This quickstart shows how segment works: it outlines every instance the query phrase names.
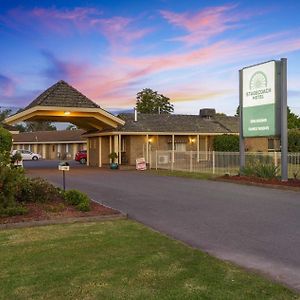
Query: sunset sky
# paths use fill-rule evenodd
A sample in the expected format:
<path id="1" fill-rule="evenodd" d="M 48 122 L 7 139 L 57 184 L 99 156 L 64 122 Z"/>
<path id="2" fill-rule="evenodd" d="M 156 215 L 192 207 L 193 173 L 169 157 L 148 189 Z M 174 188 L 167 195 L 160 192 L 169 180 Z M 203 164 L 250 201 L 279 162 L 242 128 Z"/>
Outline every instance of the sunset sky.
<path id="1" fill-rule="evenodd" d="M 295 113 L 300 114 L 300 1 L 209 1 L 169 0 L 95 1 L 91 0 L 81 1 L 72 0 L 62 1 L 28 1 L 0 0 L 0 106 L 24 107 L 44 90 L 62 78 L 105 109 L 127 109 L 135 107 L 136 93 L 145 88 L 151 88 L 169 97 L 175 108 L 175 113 L 197 114 L 201 107 L 214 107 L 219 112 L 233 115 L 238 105 L 238 70 L 246 66 L 272 59 L 288 58 L 288 104 Z"/>

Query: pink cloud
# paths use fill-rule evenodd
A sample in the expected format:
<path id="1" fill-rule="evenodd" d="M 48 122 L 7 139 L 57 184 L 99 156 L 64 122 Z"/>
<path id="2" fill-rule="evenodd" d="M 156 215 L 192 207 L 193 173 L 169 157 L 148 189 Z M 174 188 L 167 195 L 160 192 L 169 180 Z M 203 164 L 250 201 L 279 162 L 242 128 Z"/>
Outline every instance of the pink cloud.
<path id="1" fill-rule="evenodd" d="M 172 40 L 184 42 L 190 45 L 198 44 L 208 40 L 208 39 L 217 35 L 229 29 L 232 29 L 238 26 L 237 21 L 246 15 L 236 15 L 231 12 L 237 5 L 223 5 L 225 6 L 211 7 L 204 9 L 199 12 L 194 14 L 188 13 L 176 13 L 168 11 L 160 11 L 161 15 L 171 24 L 177 27 L 180 27 L 186 30 L 188 34 L 174 38 Z"/>

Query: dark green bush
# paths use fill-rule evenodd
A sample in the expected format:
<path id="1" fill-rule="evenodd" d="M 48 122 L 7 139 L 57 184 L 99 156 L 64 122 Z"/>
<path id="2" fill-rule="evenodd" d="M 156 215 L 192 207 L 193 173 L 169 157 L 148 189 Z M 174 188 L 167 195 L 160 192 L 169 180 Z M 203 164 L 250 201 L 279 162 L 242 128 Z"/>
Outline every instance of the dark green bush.
<path id="1" fill-rule="evenodd" d="M 50 201 L 56 198 L 61 197 L 59 189 L 54 186 L 45 180 L 40 178 L 35 178 L 33 179 L 24 177 L 24 178 L 21 183 L 19 189 L 17 196 L 17 200 L 20 202 L 40 202 L 42 203 Z"/>
<path id="2" fill-rule="evenodd" d="M 228 135 L 224 134 L 224 135 L 215 136 L 213 141 L 213 145 L 214 151 L 229 152 L 238 152 L 239 150 L 239 137 L 236 135 Z"/>
<path id="3" fill-rule="evenodd" d="M 245 167 L 241 169 L 241 175 L 249 176 L 253 176 L 261 178 L 270 179 L 276 178 L 278 174 L 278 166 L 275 166 L 273 162 L 265 163 L 258 160 L 254 161 L 255 160 L 252 161 L 247 163 Z"/>
<path id="4" fill-rule="evenodd" d="M 78 210 L 83 211 L 89 211 L 90 209 L 90 200 L 88 196 L 86 194 L 76 190 L 69 190 L 64 193 L 64 197 L 67 203 L 75 206 Z"/>
<path id="5" fill-rule="evenodd" d="M 26 213 L 27 213 L 28 210 L 25 207 L 21 206 L 10 206 L 12 207 L 2 208 L 0 206 L 0 217 L 6 217 L 18 215 L 22 215 Z"/>
<path id="6" fill-rule="evenodd" d="M 288 151 L 291 152 L 300 152 L 300 130 L 298 129 L 292 129 L 288 131 Z"/>
<path id="7" fill-rule="evenodd" d="M 11 133 L 7 130 L 0 126 L 0 151 L 1 153 L 5 152 L 9 152 L 11 151 L 12 143 L 12 137 Z"/>

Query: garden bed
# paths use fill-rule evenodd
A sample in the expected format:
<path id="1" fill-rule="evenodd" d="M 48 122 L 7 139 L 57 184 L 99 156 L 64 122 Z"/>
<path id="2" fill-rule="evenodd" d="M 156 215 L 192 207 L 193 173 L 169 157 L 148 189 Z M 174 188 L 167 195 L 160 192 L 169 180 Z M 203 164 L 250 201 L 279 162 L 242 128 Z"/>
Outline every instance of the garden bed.
<path id="1" fill-rule="evenodd" d="M 16 223 L 23 222 L 39 221 L 48 220 L 53 220 L 69 218 L 91 217 L 98 216 L 102 216 L 115 215 L 120 214 L 118 211 L 102 205 L 95 202 L 90 202 L 90 210 L 86 212 L 78 211 L 73 205 L 69 205 L 61 199 L 56 199 L 50 202 L 42 203 L 35 202 L 27 203 L 23 205 L 27 211 L 27 213 L 20 215 L 0 217 L 0 224 Z"/>
<path id="2" fill-rule="evenodd" d="M 225 175 L 221 177 L 219 177 L 215 180 L 220 180 L 222 181 L 238 183 L 242 184 L 253 185 L 263 186 L 277 188 L 296 190 L 300 190 L 300 180 L 298 179 L 290 179 L 287 181 L 280 181 L 282 180 L 276 178 L 268 179 L 261 178 L 257 177 L 245 176 L 236 175 L 234 176 L 229 176 Z"/>

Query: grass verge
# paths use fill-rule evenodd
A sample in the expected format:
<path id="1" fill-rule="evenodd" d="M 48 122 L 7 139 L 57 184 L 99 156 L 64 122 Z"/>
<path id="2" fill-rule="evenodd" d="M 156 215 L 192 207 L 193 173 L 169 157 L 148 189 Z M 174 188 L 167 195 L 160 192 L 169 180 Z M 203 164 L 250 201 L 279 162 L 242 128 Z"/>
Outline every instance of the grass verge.
<path id="1" fill-rule="evenodd" d="M 282 286 L 257 275 L 245 272 L 229 263 L 220 261 L 204 253 L 161 235 L 137 223 L 127 220 L 106 222 L 78 224 L 58 225 L 0 231 L 0 299 L 7 299 L 217 299 L 300 299 L 298 295 Z"/>
<path id="2" fill-rule="evenodd" d="M 149 172 L 156 175 L 163 176 L 169 176 L 180 177 L 196 179 L 208 180 L 211 179 L 216 178 L 217 176 L 212 174 L 206 173 L 199 173 L 182 171 L 178 171 L 172 170 L 174 171 L 166 170 L 152 170 L 154 169 L 147 171 Z"/>

